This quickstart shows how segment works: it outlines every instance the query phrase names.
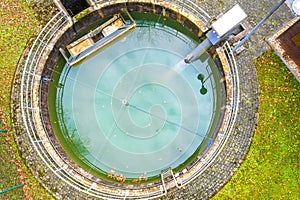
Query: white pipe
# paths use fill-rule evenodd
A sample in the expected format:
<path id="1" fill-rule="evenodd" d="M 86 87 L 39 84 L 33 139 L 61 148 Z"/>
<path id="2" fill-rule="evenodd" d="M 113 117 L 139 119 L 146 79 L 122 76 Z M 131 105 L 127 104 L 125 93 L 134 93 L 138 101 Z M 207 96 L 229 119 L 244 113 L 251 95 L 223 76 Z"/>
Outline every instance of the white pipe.
<path id="1" fill-rule="evenodd" d="M 187 55 L 185 59 L 184 58 L 185 63 L 191 63 L 198 59 L 206 50 L 212 46 L 212 44 L 209 39 L 206 39 L 198 45 L 191 53 Z"/>

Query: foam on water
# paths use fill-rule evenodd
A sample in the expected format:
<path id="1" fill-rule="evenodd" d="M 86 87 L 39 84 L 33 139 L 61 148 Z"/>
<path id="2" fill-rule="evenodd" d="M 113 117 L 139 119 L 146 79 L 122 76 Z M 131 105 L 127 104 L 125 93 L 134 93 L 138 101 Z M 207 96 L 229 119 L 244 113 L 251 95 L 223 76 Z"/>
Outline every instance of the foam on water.
<path id="1" fill-rule="evenodd" d="M 185 60 L 180 60 L 173 68 L 173 70 L 180 74 L 187 66 L 187 64 L 183 61 Z"/>

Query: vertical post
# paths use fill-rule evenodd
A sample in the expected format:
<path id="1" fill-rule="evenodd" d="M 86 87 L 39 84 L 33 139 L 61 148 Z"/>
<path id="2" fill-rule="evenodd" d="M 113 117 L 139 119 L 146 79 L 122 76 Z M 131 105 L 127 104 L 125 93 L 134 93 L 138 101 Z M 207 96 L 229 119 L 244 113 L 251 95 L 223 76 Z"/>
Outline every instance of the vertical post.
<path id="1" fill-rule="evenodd" d="M 231 50 L 231 54 L 233 54 L 243 43 L 247 41 L 260 26 L 272 15 L 275 11 L 279 9 L 279 7 L 287 0 L 281 0 L 281 2 L 268 13 L 265 18 L 262 19 L 243 39 Z"/>
<path id="2" fill-rule="evenodd" d="M 96 4 L 95 0 L 86 0 L 90 6 L 92 6 L 94 9 L 97 8 L 97 4 Z"/>
<path id="3" fill-rule="evenodd" d="M 181 11 L 182 12 L 184 8 L 185 0 L 183 0 L 182 4 Z"/>
<path id="4" fill-rule="evenodd" d="M 73 21 L 72 18 L 64 6 L 60 0 L 54 0 L 54 2 L 56 5 L 63 13 L 67 18 L 69 22 L 70 25 L 73 25 Z"/>
<path id="5" fill-rule="evenodd" d="M 62 48 L 59 48 L 59 50 L 62 55 L 68 64 L 69 66 L 70 64 L 69 60 L 65 52 Z"/>

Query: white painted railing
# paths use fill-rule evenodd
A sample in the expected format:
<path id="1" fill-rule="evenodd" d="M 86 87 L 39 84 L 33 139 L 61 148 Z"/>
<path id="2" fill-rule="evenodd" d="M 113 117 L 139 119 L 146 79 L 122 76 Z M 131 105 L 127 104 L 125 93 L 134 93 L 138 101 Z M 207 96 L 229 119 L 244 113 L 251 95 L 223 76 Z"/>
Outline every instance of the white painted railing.
<path id="1" fill-rule="evenodd" d="M 181 184 L 185 185 L 191 182 L 204 173 L 209 167 L 213 165 L 214 161 L 218 158 L 219 155 L 226 146 L 228 140 L 233 131 L 237 116 L 239 108 L 240 96 L 239 79 L 239 75 L 235 59 L 231 51 L 231 45 L 226 41 L 220 49 L 225 56 L 223 62 L 227 62 L 222 64 L 227 66 L 227 69 L 225 73 L 226 87 L 227 95 L 226 93 L 227 102 L 225 110 L 225 114 L 222 126 L 217 135 L 212 146 L 210 148 L 208 152 L 200 158 L 199 157 L 197 162 L 194 166 L 194 170 L 186 176 L 183 180 L 179 178 L 183 183 Z M 188 172 L 184 168 L 184 173 Z"/>
<path id="2" fill-rule="evenodd" d="M 201 21 L 207 25 L 210 23 L 211 18 L 201 7 L 201 2 L 198 0 L 115 0 L 111 1 L 103 0 L 94 0 L 95 4 L 104 5 L 109 5 L 117 3 L 126 3 L 135 2 L 150 3 L 160 5 L 164 5 L 167 3 L 177 8 L 176 10 L 181 14 L 185 11 L 186 12 L 192 15 L 196 18 L 197 18 Z"/>
<path id="3" fill-rule="evenodd" d="M 94 182 L 92 181 L 83 183 L 79 181 L 66 169 L 71 168 L 80 174 L 81 173 L 77 171 L 71 166 L 68 163 L 51 142 L 51 140 L 44 140 L 40 134 L 41 130 L 46 131 L 45 124 L 42 120 L 42 126 L 39 125 L 35 117 L 37 113 L 41 113 L 40 96 L 34 93 L 42 91 L 39 84 L 39 88 L 35 88 L 35 84 L 37 81 L 41 82 L 41 71 L 38 71 L 39 63 L 45 50 L 49 49 L 49 43 L 60 29 L 62 27 L 68 23 L 67 19 L 61 13 L 57 13 L 47 24 L 42 30 L 34 42 L 29 53 L 28 54 L 25 62 L 20 64 L 22 69 L 21 87 L 20 96 L 20 103 L 24 125 L 27 134 L 31 141 L 32 145 L 47 167 L 65 182 L 75 188 L 92 196 L 108 199 L 117 199 L 126 197 L 129 198 L 143 198 L 147 199 L 156 198 L 164 195 L 164 191 L 159 190 L 153 190 L 149 193 L 141 192 L 140 195 L 126 191 L 119 195 L 100 190 L 93 186 L 99 182 Z M 183 185 L 187 184 L 193 180 L 206 170 L 213 162 L 225 146 L 234 126 L 239 105 L 239 100 L 240 96 L 238 71 L 236 67 L 236 63 L 234 58 L 230 52 L 230 46 L 226 42 L 222 48 L 226 56 L 228 65 L 230 68 L 230 74 L 226 78 L 232 86 L 231 91 L 232 96 L 227 107 L 229 115 L 225 122 L 226 126 L 223 132 L 218 135 L 219 143 L 215 150 L 203 160 L 198 161 L 203 163 L 198 170 L 193 172 L 192 176 L 188 177 L 187 179 L 179 180 Z M 210 17 L 200 8 L 199 1 L 169 0 L 167 1 L 154 0 L 150 1 L 142 1 L 144 2 L 161 3 L 166 2 L 171 3 L 180 9 L 189 12 L 199 18 L 206 23 L 209 23 Z M 56 151 L 57 155 L 65 162 L 62 164 L 57 164 L 48 149 L 47 145 L 51 144 Z M 98 4 L 106 3 L 110 1 L 93 0 Z M 139 1 L 128 1 L 131 2 L 141 2 Z M 38 104 L 34 103 L 38 100 Z"/>

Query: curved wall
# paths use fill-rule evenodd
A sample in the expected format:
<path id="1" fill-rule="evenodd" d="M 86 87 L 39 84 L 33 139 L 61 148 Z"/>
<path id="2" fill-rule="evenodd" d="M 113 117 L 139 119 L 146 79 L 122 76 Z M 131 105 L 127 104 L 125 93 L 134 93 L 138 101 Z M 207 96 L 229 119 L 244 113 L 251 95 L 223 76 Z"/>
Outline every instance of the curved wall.
<path id="1" fill-rule="evenodd" d="M 223 68 L 224 76 L 221 80 L 227 87 L 223 90 L 226 95 L 226 104 L 222 108 L 224 115 L 224 120 L 218 124 L 220 128 L 211 147 L 195 160 L 190 168 L 183 169 L 180 173 L 169 176 L 160 183 L 150 183 L 137 187 L 133 185 L 127 186 L 115 183 L 108 183 L 93 176 L 80 169 L 76 169 L 76 165 L 62 153 L 58 153 L 60 149 L 60 145 L 51 133 L 51 124 L 47 120 L 47 93 L 48 87 L 47 83 L 40 85 L 42 76 L 50 76 L 53 68 L 57 63 L 59 56 L 59 48 L 64 46 L 74 39 L 77 33 L 84 29 L 84 24 L 88 25 L 90 20 L 99 20 L 106 16 L 110 16 L 124 6 L 141 11 L 143 9 L 155 11 L 164 5 L 170 5 L 169 13 L 169 17 L 184 21 L 191 31 L 200 35 L 203 30 L 201 26 L 196 26 L 197 23 L 186 22 L 188 17 L 179 17 L 174 10 L 180 10 L 180 6 L 171 5 L 166 1 L 154 1 L 159 4 L 135 3 L 110 5 L 104 0 L 104 4 L 98 5 L 97 10 L 71 27 L 59 14 L 54 17 L 42 31 L 29 52 L 25 52 L 24 57 L 20 60 L 14 81 L 15 85 L 12 95 L 12 118 L 18 144 L 28 165 L 36 177 L 40 179 L 42 184 L 55 196 L 60 199 L 69 198 L 85 198 L 90 195 L 101 198 L 157 198 L 170 192 L 171 196 L 189 186 L 201 184 L 196 193 L 205 197 L 211 196 L 222 187 L 239 164 L 229 165 L 230 159 L 234 159 L 234 153 L 228 155 L 227 160 L 221 156 L 224 149 L 234 152 L 236 150 L 231 148 L 232 142 L 232 132 L 236 121 L 240 98 L 238 72 L 234 59 L 230 53 L 230 46 L 226 43 L 221 47 L 217 49 L 217 57 Z M 186 193 L 186 198 L 190 197 L 191 193 Z M 45 41 L 43 44 L 38 41 Z M 250 142 L 244 145 L 249 146 Z"/>

